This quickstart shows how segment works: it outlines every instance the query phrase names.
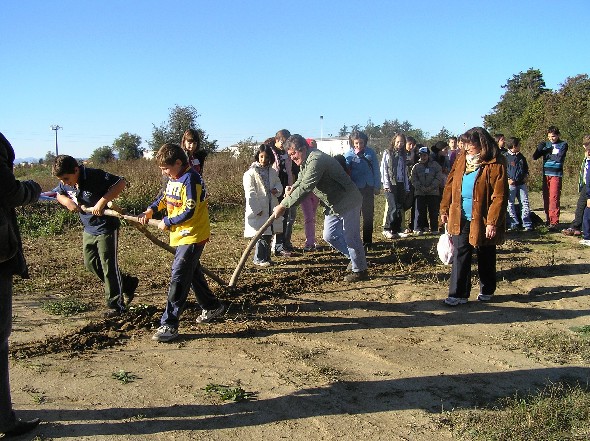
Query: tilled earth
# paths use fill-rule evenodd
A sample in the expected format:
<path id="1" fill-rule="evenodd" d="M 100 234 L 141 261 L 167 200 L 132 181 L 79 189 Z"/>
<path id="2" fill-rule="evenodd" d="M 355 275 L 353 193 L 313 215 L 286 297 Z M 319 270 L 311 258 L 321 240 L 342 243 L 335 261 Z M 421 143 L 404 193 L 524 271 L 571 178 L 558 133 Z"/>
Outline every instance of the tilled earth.
<path id="1" fill-rule="evenodd" d="M 378 242 L 368 254 L 371 281 L 348 285 L 342 282 L 347 262 L 326 247 L 313 253 L 299 253 L 291 258 L 278 258 L 268 270 L 247 264 L 232 291 L 211 281 L 211 287 L 227 306 L 226 315 L 209 325 L 196 325 L 199 309 L 191 300 L 183 314 L 179 339 L 167 344 L 152 342 L 151 335 L 158 325 L 166 294 L 171 255 L 149 243 L 136 230 L 126 226 L 121 236 L 120 257 L 122 268 L 140 277 L 140 285 L 131 309 L 119 318 L 103 319 L 101 287 L 82 269 L 79 231 L 71 231 L 57 238 L 28 239 L 25 243 L 32 279 L 15 281 L 11 373 L 13 400 L 20 417 L 39 416 L 44 422 L 35 434 L 40 439 L 247 439 L 334 439 L 417 440 L 452 439 L 453 435 L 437 421 L 442 411 L 488 405 L 517 391 L 532 392 L 551 381 L 590 381 L 588 360 L 573 358 L 557 361 L 519 346 L 515 335 L 548 331 L 571 332 L 569 328 L 587 325 L 590 308 L 588 251 L 571 238 L 539 234 L 513 234 L 498 252 L 499 287 L 495 301 L 485 305 L 474 300 L 458 308 L 443 307 L 450 269 L 436 261 L 436 236 Z M 215 235 L 204 253 L 203 265 L 228 282 L 246 242 L 236 230 Z M 44 308 L 45 303 L 73 297 L 89 306 L 89 311 L 68 316 L 50 315 Z M 209 384 L 239 387 L 251 396 L 243 402 L 225 401 L 205 390 Z M 117 371 L 132 375 L 128 384 L 116 379 Z"/>

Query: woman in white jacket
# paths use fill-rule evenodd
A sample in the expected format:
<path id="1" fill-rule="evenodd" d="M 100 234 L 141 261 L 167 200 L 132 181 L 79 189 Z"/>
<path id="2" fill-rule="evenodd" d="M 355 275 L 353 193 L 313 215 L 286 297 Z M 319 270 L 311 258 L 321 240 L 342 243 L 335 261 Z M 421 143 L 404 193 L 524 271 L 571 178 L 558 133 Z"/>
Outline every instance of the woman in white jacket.
<path id="1" fill-rule="evenodd" d="M 263 143 L 258 149 L 254 158 L 255 162 L 251 166 L 244 174 L 243 183 L 246 201 L 244 237 L 253 237 L 273 213 L 274 207 L 278 205 L 278 198 L 284 191 L 277 172 L 271 166 L 275 159 L 271 147 Z M 272 235 L 283 231 L 283 225 L 282 218 L 279 218 L 266 230 L 257 242 L 253 259 L 254 264 L 263 267 L 269 266 L 271 262 L 271 243 Z"/>

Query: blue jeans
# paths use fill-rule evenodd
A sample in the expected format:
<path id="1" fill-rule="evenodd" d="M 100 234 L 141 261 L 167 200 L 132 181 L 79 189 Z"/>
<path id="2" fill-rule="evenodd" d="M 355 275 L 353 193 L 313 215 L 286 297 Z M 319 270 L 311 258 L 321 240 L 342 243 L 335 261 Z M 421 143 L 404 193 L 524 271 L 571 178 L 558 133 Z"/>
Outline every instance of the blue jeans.
<path id="1" fill-rule="evenodd" d="M 523 227 L 526 228 L 532 228 L 532 222 L 530 218 L 530 211 L 527 186 L 523 184 L 518 185 L 510 185 L 509 188 L 508 209 L 508 213 L 510 217 L 511 224 L 510 227 L 515 229 L 520 224 L 518 216 L 516 212 L 514 202 L 517 197 L 521 205 L 521 212 Z"/>
<path id="2" fill-rule="evenodd" d="M 191 286 L 193 287 L 197 302 L 201 308 L 206 310 L 217 309 L 221 304 L 210 289 L 201 269 L 200 258 L 205 245 L 189 244 L 191 245 L 181 245 L 176 248 L 173 264 L 167 302 L 166 307 L 161 319 L 161 325 L 168 325 L 177 328 L 179 323 L 179 319 L 185 305 Z"/>
<path id="3" fill-rule="evenodd" d="M 0 432 L 9 427 L 15 420 L 15 415 L 12 408 L 9 377 L 9 350 L 8 341 L 12 327 L 12 275 L 0 274 Z"/>
<path id="4" fill-rule="evenodd" d="M 364 271 L 368 268 L 363 244 L 360 234 L 360 206 L 356 206 L 338 215 L 326 215 L 324 222 L 323 239 L 333 247 L 351 260 L 353 272 L 357 272 Z"/>
<path id="5" fill-rule="evenodd" d="M 254 263 L 269 262 L 271 261 L 271 243 L 272 235 L 262 235 L 256 244 L 255 249 L 254 255 L 253 259 Z"/>

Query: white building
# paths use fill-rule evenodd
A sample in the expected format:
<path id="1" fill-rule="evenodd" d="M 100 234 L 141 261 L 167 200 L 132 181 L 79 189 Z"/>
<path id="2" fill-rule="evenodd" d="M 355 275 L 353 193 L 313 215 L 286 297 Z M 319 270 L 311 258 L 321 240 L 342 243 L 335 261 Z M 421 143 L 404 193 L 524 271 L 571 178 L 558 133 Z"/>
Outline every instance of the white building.
<path id="1" fill-rule="evenodd" d="M 318 149 L 332 156 L 344 153 L 349 150 L 349 143 L 348 136 L 339 137 L 331 138 L 321 140 L 316 138 Z"/>

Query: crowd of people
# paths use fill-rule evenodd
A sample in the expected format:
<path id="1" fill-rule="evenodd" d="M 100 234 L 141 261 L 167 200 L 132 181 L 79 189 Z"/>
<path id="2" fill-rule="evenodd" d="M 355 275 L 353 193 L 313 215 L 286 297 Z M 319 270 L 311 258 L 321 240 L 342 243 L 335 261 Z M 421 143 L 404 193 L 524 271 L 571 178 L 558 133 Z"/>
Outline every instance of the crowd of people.
<path id="1" fill-rule="evenodd" d="M 244 237 L 258 237 L 252 261 L 258 267 L 269 267 L 273 257 L 289 258 L 294 250 L 291 240 L 298 205 L 302 207 L 305 235 L 304 253 L 316 250 L 316 210 L 321 203 L 324 213 L 323 240 L 349 260 L 344 283 L 358 282 L 369 278 L 366 252 L 373 247 L 375 199 L 383 191 L 385 199 L 382 234 L 387 240 L 429 233 L 437 234 L 444 225 L 453 238 L 454 249 L 448 295 L 443 303 L 452 307 L 467 303 L 470 296 L 472 254 L 476 251 L 479 282 L 478 301 L 489 302 L 496 291 L 496 246 L 503 243 L 506 231 L 522 228 L 527 232 L 533 229 L 527 186 L 529 168 L 517 138 L 505 139 L 502 134 L 491 136 L 484 128 L 474 127 L 458 137 L 438 142 L 429 148 L 403 133 L 396 134 L 379 160 L 365 133 L 355 130 L 349 136 L 350 149 L 343 155 L 331 156 L 319 150 L 316 141 L 283 129 L 256 148 L 252 164 L 242 176 L 245 195 Z M 199 131 L 188 129 L 179 144 L 167 143 L 160 148 L 155 158 L 164 179 L 163 189 L 139 217 L 141 224 L 155 222 L 158 228 L 170 232 L 170 243 L 175 249 L 166 304 L 153 340 L 166 343 L 177 338 L 180 319 L 191 287 L 201 310 L 196 323 L 207 323 L 224 313 L 225 307 L 210 289 L 204 275 L 200 260 L 210 234 L 206 184 L 203 176 L 206 154 L 201 148 Z M 82 240 L 84 264 L 103 284 L 108 318 L 122 314 L 133 299 L 139 280 L 121 271 L 118 264 L 117 249 L 119 223 L 118 218 L 104 215 L 104 210 L 125 188 L 125 178 L 80 164 L 70 155 L 58 155 L 51 169 L 60 182 L 55 190 L 57 201 L 69 210 L 78 213 L 84 228 Z M 14 176 L 14 149 L 0 132 L 0 182 L 5 190 L 0 197 L 0 430 L 5 437 L 26 433 L 38 425 L 39 419 L 25 421 L 17 418 L 12 410 L 8 369 L 8 339 L 11 331 L 13 275 L 28 276 L 14 208 L 37 201 L 41 192 L 39 185 L 32 181 L 19 182 Z M 560 198 L 567 146 L 556 126 L 547 129 L 547 141 L 539 142 L 532 159 L 543 159 L 543 196 L 546 225 L 550 231 L 557 231 L 560 217 Z M 562 233 L 571 236 L 582 236 L 580 243 L 590 246 L 590 134 L 583 138 L 585 153 L 579 175 L 579 196 L 574 220 Z M 166 213 L 158 222 L 151 218 L 162 209 Z"/>

